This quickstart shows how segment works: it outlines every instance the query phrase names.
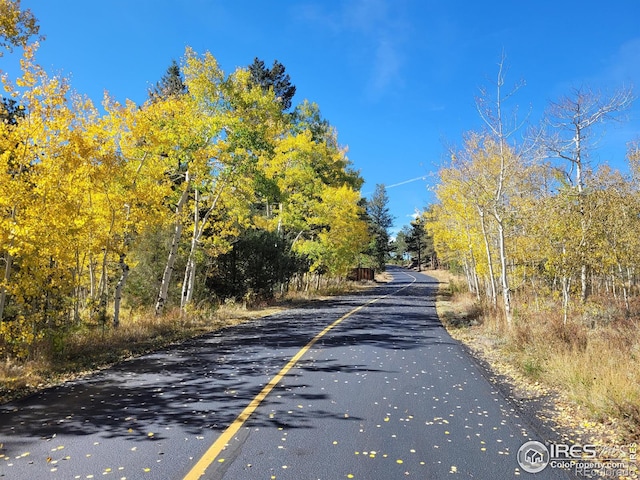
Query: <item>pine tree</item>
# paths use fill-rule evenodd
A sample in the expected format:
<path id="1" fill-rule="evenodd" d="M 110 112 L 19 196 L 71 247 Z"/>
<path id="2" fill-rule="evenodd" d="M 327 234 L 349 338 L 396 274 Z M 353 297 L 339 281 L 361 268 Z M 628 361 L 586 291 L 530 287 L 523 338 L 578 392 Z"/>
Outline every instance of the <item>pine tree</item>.
<path id="1" fill-rule="evenodd" d="M 149 98 L 153 101 L 164 99 L 176 95 L 181 95 L 187 92 L 187 88 L 179 66 L 175 60 L 172 60 L 172 64 L 168 67 L 166 72 L 161 79 L 157 82 L 155 86 L 149 89 Z"/>
<path id="2" fill-rule="evenodd" d="M 266 68 L 264 61 L 256 57 L 253 63 L 248 67 L 251 77 L 251 81 L 256 85 L 260 86 L 263 90 L 267 91 L 272 87 L 275 96 L 281 104 L 283 112 L 287 110 L 292 106 L 292 99 L 296 91 L 296 87 L 291 84 L 290 77 L 285 71 L 285 67 L 275 59 L 271 69 Z"/>
<path id="3" fill-rule="evenodd" d="M 423 215 L 419 215 L 416 219 L 412 221 L 405 238 L 408 253 L 413 253 L 417 255 L 417 261 L 418 271 L 421 271 L 423 264 L 428 257 L 433 265 L 433 254 L 434 256 L 433 242 L 432 238 L 429 236 L 425 227 L 425 219 Z"/>
<path id="4" fill-rule="evenodd" d="M 369 228 L 372 239 L 371 250 L 371 254 L 375 258 L 378 270 L 383 271 L 391 249 L 389 240 L 390 240 L 389 230 L 393 223 L 393 218 L 390 213 L 388 205 L 389 201 L 384 184 L 377 184 L 373 197 L 367 202 L 367 208 L 366 212 L 369 218 Z"/>

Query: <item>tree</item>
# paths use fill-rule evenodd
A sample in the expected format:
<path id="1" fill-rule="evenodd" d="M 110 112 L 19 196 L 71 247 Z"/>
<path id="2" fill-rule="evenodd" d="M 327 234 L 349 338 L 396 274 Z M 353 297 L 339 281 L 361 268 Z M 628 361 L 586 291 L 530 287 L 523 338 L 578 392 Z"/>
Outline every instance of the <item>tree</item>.
<path id="1" fill-rule="evenodd" d="M 145 144 L 152 155 L 158 155 L 166 160 L 169 172 L 175 187 L 169 200 L 173 210 L 173 219 L 174 227 L 169 250 L 156 302 L 156 315 L 161 315 L 168 299 L 169 288 L 185 223 L 184 215 L 192 191 L 193 181 L 193 162 L 200 157 L 201 150 L 206 147 L 207 139 L 206 135 L 202 135 L 201 126 L 193 123 L 188 98 L 172 96 L 159 102 L 154 102 L 144 107 L 138 126 L 141 136 L 140 142 Z"/>
<path id="2" fill-rule="evenodd" d="M 108 241 L 108 247 L 103 248 L 105 259 L 108 254 L 117 258 L 118 276 L 114 291 L 114 302 L 113 325 L 118 327 L 120 308 L 123 294 L 131 269 L 129 255 L 137 253 L 139 242 L 145 243 L 150 234 L 166 226 L 170 218 L 164 200 L 172 196 L 172 189 L 176 187 L 166 174 L 167 170 L 166 158 L 151 151 L 142 139 L 150 134 L 147 113 L 131 102 L 121 105 L 114 101 L 106 100 L 104 105 L 107 112 L 106 116 L 96 124 L 96 130 L 104 135 L 100 138 L 92 129 L 88 134 L 103 140 L 98 146 L 104 153 L 96 168 L 106 178 L 94 187 L 95 192 L 93 202 L 100 205 L 110 221 L 110 229 L 113 233 L 113 238 Z"/>
<path id="3" fill-rule="evenodd" d="M 126 258 L 137 233 L 161 217 L 162 203 L 168 193 L 163 182 L 164 166 L 154 157 L 136 154 L 127 142 L 126 120 L 138 113 L 138 108 L 122 107 L 105 100 L 106 115 L 101 118 L 91 101 L 72 92 L 66 80 L 56 77 L 50 78 L 33 61 L 33 48 L 27 47 L 22 63 L 24 75 L 13 85 L 4 77 L 4 85 L 24 107 L 0 125 L 0 148 L 2 160 L 0 171 L 0 189 L 3 193 L 0 224 L 4 270 L 2 290 L 0 297 L 0 316 L 17 325 L 26 319 L 33 335 L 49 334 L 50 338 L 61 340 L 67 326 L 80 324 L 82 312 L 88 310 L 90 319 L 98 312 L 101 321 L 106 321 L 110 278 L 121 276 L 114 289 L 114 321 L 117 325 L 122 290 L 129 270 Z"/>
<path id="4" fill-rule="evenodd" d="M 373 196 L 367 202 L 366 211 L 368 219 L 371 242 L 370 250 L 372 255 L 376 261 L 377 270 L 384 271 L 390 250 L 390 235 L 389 230 L 393 224 L 393 218 L 390 213 L 388 205 L 389 201 L 384 184 L 377 184 Z"/>
<path id="5" fill-rule="evenodd" d="M 200 219 L 200 196 L 217 169 L 216 144 L 223 134 L 224 125 L 221 119 L 226 104 L 222 101 L 221 86 L 225 76 L 213 56 L 208 53 L 201 58 L 190 49 L 186 49 L 185 63 L 187 89 L 184 95 L 170 95 L 160 101 L 151 101 L 145 107 L 143 117 L 148 128 L 142 132 L 141 142 L 146 143 L 150 153 L 166 158 L 176 188 L 173 197 L 174 229 L 156 303 L 156 315 L 160 315 L 164 310 L 184 228 L 188 221 L 184 218 L 187 207 L 193 207 L 193 234 L 183 288 L 183 308 L 188 302 L 195 275 L 193 255 L 204 225 L 210 215 L 205 213 L 206 218 Z M 205 197 L 215 203 L 208 207 L 209 212 L 216 206 L 219 195 L 213 192 Z"/>
<path id="6" fill-rule="evenodd" d="M 0 58 L 3 54 L 2 49 L 7 49 L 10 53 L 14 47 L 26 47 L 30 38 L 34 36 L 38 36 L 39 30 L 39 26 L 37 20 L 29 9 L 21 10 L 21 0 L 0 0 Z"/>
<path id="7" fill-rule="evenodd" d="M 633 100 L 632 91 L 628 88 L 618 89 L 611 97 L 606 97 L 587 88 L 574 89 L 571 95 L 563 97 L 557 102 L 551 103 L 546 116 L 546 122 L 548 129 L 544 144 L 550 156 L 568 162 L 569 168 L 564 171 L 564 175 L 575 191 L 581 217 L 581 237 L 579 246 L 581 289 L 581 302 L 587 301 L 588 289 L 587 252 L 589 246 L 587 242 L 587 228 L 584 198 L 586 185 L 584 171 L 588 161 L 589 143 L 596 125 L 607 120 L 615 120 L 619 118 L 621 112 L 629 108 Z"/>
<path id="8" fill-rule="evenodd" d="M 173 60 L 163 77 L 157 82 L 155 86 L 149 89 L 149 99 L 153 101 L 162 100 L 174 95 L 182 95 L 187 93 L 187 88 L 180 68 L 177 62 Z"/>
<path id="9" fill-rule="evenodd" d="M 326 141 L 331 139 L 333 133 L 332 128 L 328 120 L 323 118 L 318 105 L 305 99 L 302 103 L 296 106 L 291 116 L 291 130 L 296 133 L 301 133 L 306 130 L 310 130 L 313 141 L 318 142 Z"/>
<path id="10" fill-rule="evenodd" d="M 396 235 L 395 240 L 392 240 L 391 244 L 393 248 L 392 252 L 396 261 L 399 262 L 403 262 L 408 259 L 409 249 L 407 239 L 409 235 L 409 227 L 405 225 Z"/>
<path id="11" fill-rule="evenodd" d="M 258 160 L 264 150 L 270 151 L 272 142 L 280 132 L 280 108 L 272 92 L 251 88 L 248 71 L 239 69 L 220 84 L 220 98 L 218 111 L 210 107 L 215 103 L 207 91 L 194 87 L 193 92 L 196 107 L 211 126 L 210 137 L 215 142 L 205 169 L 199 173 L 199 180 L 194 191 L 193 208 L 193 230 L 182 290 L 181 307 L 183 311 L 191 301 L 195 285 L 196 255 L 203 245 L 210 256 L 214 257 L 229 250 L 231 246 L 229 239 L 235 239 L 241 229 L 247 227 L 250 219 L 250 207 L 254 202 L 254 183 L 247 181 L 257 170 Z M 198 79 L 204 66 L 213 60 L 208 53 L 199 63 L 194 57 L 188 57 L 186 70 L 189 83 Z M 220 133 L 215 133 L 215 128 L 221 128 Z"/>
<path id="12" fill-rule="evenodd" d="M 487 129 L 487 137 L 481 143 L 483 152 L 479 152 L 481 156 L 496 157 L 495 168 L 488 171 L 486 177 L 490 182 L 485 187 L 490 197 L 487 211 L 492 217 L 495 222 L 497 229 L 498 251 L 500 263 L 500 281 L 507 325 L 511 326 L 512 321 L 511 290 L 508 273 L 507 232 L 511 207 L 510 198 L 518 190 L 508 188 L 515 186 L 522 177 L 521 171 L 525 165 L 527 149 L 517 145 L 512 139 L 515 133 L 523 126 L 514 114 L 511 122 L 506 120 L 504 113 L 505 102 L 513 96 L 519 89 L 521 85 L 517 85 L 509 92 L 505 92 L 503 88 L 505 81 L 505 57 L 503 56 L 498 66 L 498 72 L 494 86 L 495 94 L 491 95 L 483 90 L 480 96 L 476 100 L 476 107 Z"/>
<path id="13" fill-rule="evenodd" d="M 275 97 L 281 105 L 282 111 L 288 110 L 292 104 L 292 99 L 296 91 L 296 87 L 291 84 L 290 76 L 285 73 L 285 67 L 275 59 L 271 69 L 267 68 L 264 62 L 255 56 L 253 63 L 248 67 L 251 77 L 251 81 L 265 91 L 273 90 Z"/>
<path id="14" fill-rule="evenodd" d="M 333 276 L 344 277 L 355 264 L 360 253 L 365 248 L 367 237 L 367 226 L 361 218 L 361 212 L 357 201 L 360 197 L 359 193 L 346 184 L 339 187 L 328 186 L 324 187 L 321 196 L 321 201 L 314 205 L 314 211 L 311 220 L 313 227 L 317 232 L 317 236 L 303 240 L 299 245 L 298 251 L 305 254 L 311 259 L 311 270 L 324 270 Z"/>
<path id="15" fill-rule="evenodd" d="M 406 238 L 407 251 L 416 254 L 417 258 L 418 271 L 421 271 L 422 265 L 427 256 L 432 260 L 431 265 L 433 268 L 433 256 L 435 252 L 433 248 L 433 242 L 426 229 L 426 220 L 424 214 L 419 214 L 411 223 Z"/>
<path id="16" fill-rule="evenodd" d="M 438 257 L 452 268 L 459 266 L 464 270 L 470 290 L 480 298 L 480 280 L 484 279 L 489 286 L 488 290 L 491 301 L 495 303 L 496 298 L 495 289 L 495 281 L 491 276 L 492 272 L 490 251 L 486 249 L 485 235 L 482 231 L 476 201 L 473 196 L 469 197 L 471 190 L 466 184 L 460 170 L 453 168 L 445 168 L 440 171 L 440 182 L 436 188 L 437 204 L 433 205 L 426 213 L 426 227 L 433 240 Z"/>

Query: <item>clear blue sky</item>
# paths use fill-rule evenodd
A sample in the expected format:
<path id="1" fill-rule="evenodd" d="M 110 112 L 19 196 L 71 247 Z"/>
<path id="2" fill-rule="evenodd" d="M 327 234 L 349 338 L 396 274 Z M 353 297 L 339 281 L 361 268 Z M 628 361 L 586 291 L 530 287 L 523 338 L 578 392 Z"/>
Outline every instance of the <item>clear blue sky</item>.
<path id="1" fill-rule="evenodd" d="M 490 85 L 503 51 L 507 57 L 507 86 L 525 80 L 526 84 L 515 99 L 522 113 L 531 110 L 531 119 L 535 124 L 549 101 L 569 93 L 572 87 L 590 86 L 605 91 L 632 84 L 640 95 L 640 0 L 539 0 L 535 1 L 415 0 L 179 0 L 22 0 L 22 8 L 30 8 L 40 21 L 42 33 L 46 35 L 36 59 L 50 73 L 69 74 L 73 88 L 100 103 L 104 89 L 120 100 L 128 98 L 140 103 L 146 99 L 148 88 L 162 76 L 173 59 L 180 60 L 187 45 L 202 53 L 210 50 L 227 73 L 251 63 L 256 55 L 270 65 L 276 59 L 283 63 L 297 89 L 294 105 L 305 98 L 318 103 L 324 116 L 338 129 L 340 142 L 349 146 L 349 157 L 366 181 L 362 194 L 369 195 L 378 183 L 386 184 L 397 229 L 411 220 L 410 215 L 433 200 L 432 187 L 449 145 L 460 143 L 463 132 L 482 127 L 473 102 L 481 87 Z M 636 102 L 624 124 L 610 126 L 593 159 L 622 167 L 626 143 L 640 135 L 640 101 Z M 11 72 L 10 58 L 3 58 L 0 67 Z"/>

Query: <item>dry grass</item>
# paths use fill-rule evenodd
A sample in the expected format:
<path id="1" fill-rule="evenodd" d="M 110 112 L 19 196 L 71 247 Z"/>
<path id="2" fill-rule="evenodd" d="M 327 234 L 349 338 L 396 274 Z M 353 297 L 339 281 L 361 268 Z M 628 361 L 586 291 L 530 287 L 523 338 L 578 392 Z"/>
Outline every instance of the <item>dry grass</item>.
<path id="1" fill-rule="evenodd" d="M 554 392 L 557 400 L 554 420 L 578 433 L 603 438 L 610 442 L 638 441 L 640 436 L 640 331 L 636 321 L 626 318 L 620 308 L 601 299 L 575 311 L 567 323 L 563 323 L 560 307 L 548 299 L 535 305 L 518 304 L 518 315 L 511 329 L 506 328 L 501 314 L 475 302 L 466 294 L 450 293 L 457 280 L 442 276 L 441 292 L 438 303 L 439 313 L 451 334 L 468 345 L 494 368 L 532 396 L 546 392 Z M 583 431 L 586 424 L 589 432 Z M 476 319 L 469 323 L 468 318 Z"/>
<path id="2" fill-rule="evenodd" d="M 279 311 L 283 307 L 265 307 L 258 309 L 249 309 L 233 304 L 227 304 L 213 311 L 198 311 L 185 316 L 177 310 L 171 311 L 161 317 L 157 317 L 150 311 L 126 316 L 117 329 L 98 326 L 87 326 L 67 334 L 64 339 L 64 343 L 58 342 L 58 346 L 54 347 L 51 342 L 40 342 L 28 360 L 20 362 L 7 358 L 0 365 L 0 403 L 25 395 L 42 388 L 100 369 L 127 358 L 155 350 L 176 342 L 234 325 Z"/>
<path id="3" fill-rule="evenodd" d="M 108 366 L 125 359 L 159 349 L 168 345 L 275 313 L 289 307 L 371 287 L 376 282 L 347 282 L 319 289 L 303 292 L 291 292 L 274 304 L 250 305 L 228 301 L 216 308 L 193 311 L 186 315 L 181 314 L 177 308 L 157 318 L 152 311 L 125 314 L 118 329 L 96 325 L 86 326 L 66 334 L 63 342 L 42 341 L 36 347 L 28 360 L 19 362 L 8 358 L 0 362 L 0 403 L 29 394 L 42 388 L 53 385 Z M 382 275 L 375 281 L 386 281 Z"/>
<path id="4" fill-rule="evenodd" d="M 605 312 L 611 312 L 611 305 L 603 305 L 602 309 L 589 309 L 578 312 L 565 324 L 558 309 L 544 312 L 527 312 L 506 335 L 506 350 L 514 361 L 525 374 L 561 391 L 566 398 L 584 409 L 590 420 L 618 426 L 623 441 L 640 440 L 640 370 L 638 366 L 640 358 L 640 333 L 636 325 L 620 312 L 606 322 L 595 320 L 587 311 L 592 310 L 599 318 Z"/>

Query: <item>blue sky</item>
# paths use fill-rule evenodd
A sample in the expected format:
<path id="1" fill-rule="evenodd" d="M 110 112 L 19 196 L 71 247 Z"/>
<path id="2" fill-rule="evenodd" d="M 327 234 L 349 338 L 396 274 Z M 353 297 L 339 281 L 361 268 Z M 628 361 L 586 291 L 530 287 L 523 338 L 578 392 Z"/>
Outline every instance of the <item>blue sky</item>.
<path id="1" fill-rule="evenodd" d="M 36 57 L 48 72 L 69 76 L 74 89 L 100 103 L 104 89 L 119 100 L 145 101 L 148 88 L 160 79 L 172 60 L 181 58 L 187 45 L 202 53 L 210 50 L 227 73 L 251 63 L 256 55 L 270 65 L 276 59 L 284 64 L 298 90 L 293 104 L 308 99 L 318 103 L 324 116 L 338 129 L 340 143 L 349 146 L 349 157 L 366 181 L 362 193 L 368 196 L 379 182 L 387 185 L 396 230 L 411 220 L 411 214 L 434 200 L 431 190 L 450 144 L 459 144 L 465 131 L 482 128 L 474 103 L 480 87 L 491 86 L 503 51 L 507 58 L 507 85 L 526 82 L 512 102 L 536 124 L 549 102 L 569 93 L 571 88 L 587 86 L 607 92 L 625 85 L 634 85 L 636 97 L 640 94 L 640 2 L 636 0 L 493 1 L 437 0 L 282 0 L 276 3 L 262 0 L 22 0 L 22 8 L 30 8 L 39 20 L 45 39 Z M 636 101 L 624 123 L 609 126 L 592 158 L 623 168 L 626 142 L 640 136 L 640 101 Z M 0 68 L 12 73 L 11 57 L 0 58 Z"/>

